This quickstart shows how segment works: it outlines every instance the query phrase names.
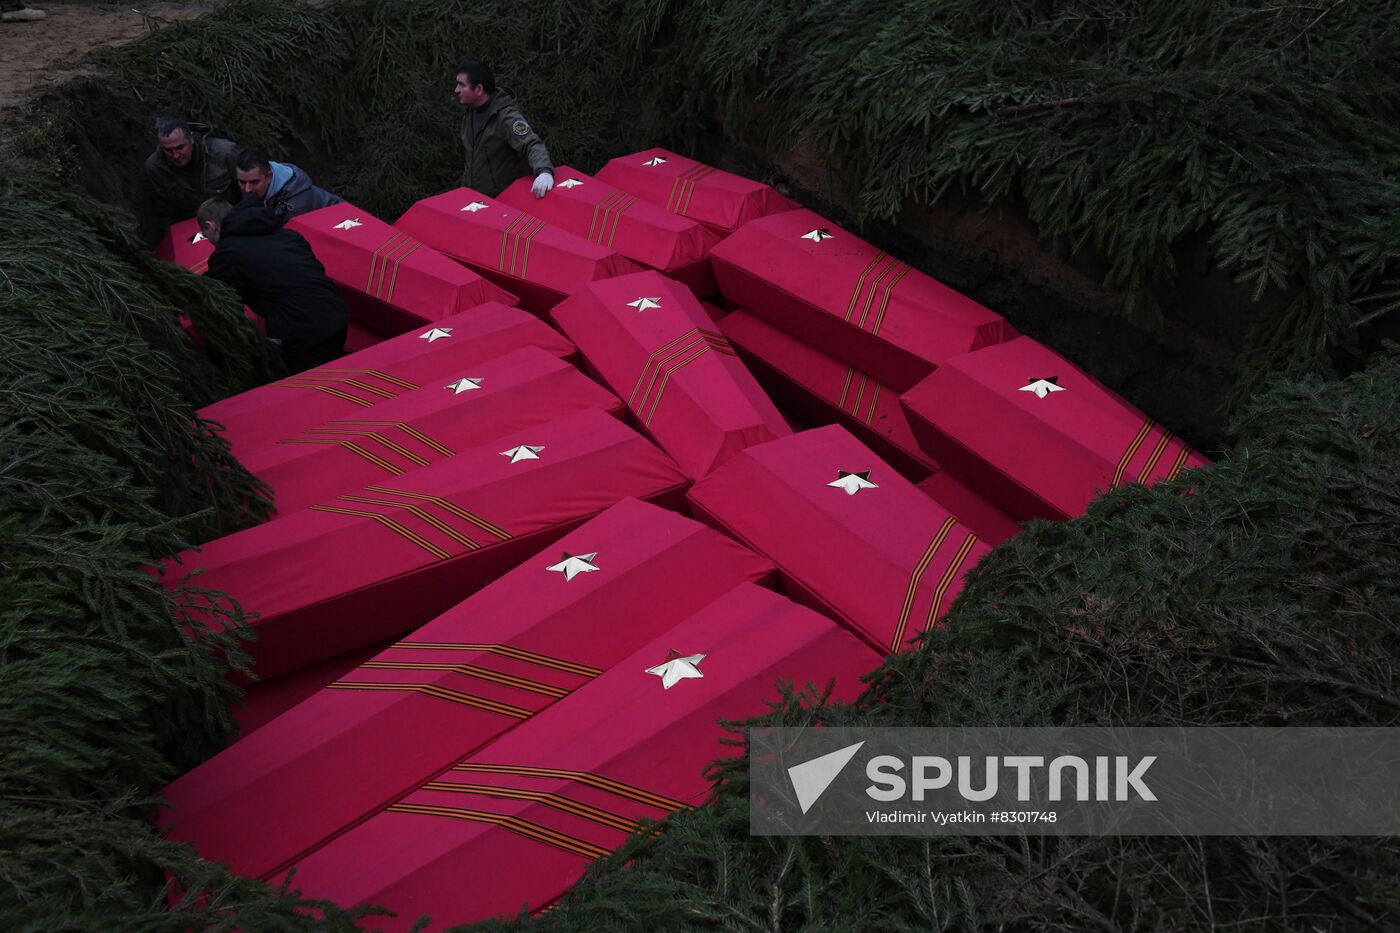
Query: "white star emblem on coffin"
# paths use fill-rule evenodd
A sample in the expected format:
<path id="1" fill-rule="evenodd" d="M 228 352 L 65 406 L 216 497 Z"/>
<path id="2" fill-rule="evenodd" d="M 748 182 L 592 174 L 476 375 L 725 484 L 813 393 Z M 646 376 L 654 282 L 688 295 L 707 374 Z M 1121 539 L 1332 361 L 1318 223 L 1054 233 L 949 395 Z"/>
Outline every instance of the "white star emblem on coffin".
<path id="1" fill-rule="evenodd" d="M 657 156 L 643 163 L 645 166 L 652 167 L 665 164 L 668 160 L 663 157 Z"/>
<path id="2" fill-rule="evenodd" d="M 197 232 L 188 240 L 193 245 L 208 239 L 201 232 Z"/>
<path id="3" fill-rule="evenodd" d="M 349 230 L 362 225 L 362 222 L 357 219 L 347 219 L 333 226 L 333 229 Z"/>
<path id="4" fill-rule="evenodd" d="M 442 338 L 450 337 L 452 333 L 453 328 L 449 327 L 447 328 L 435 327 L 420 335 L 419 338 L 426 340 L 430 343 Z"/>
<path id="5" fill-rule="evenodd" d="M 480 378 L 464 377 L 453 383 L 444 387 L 453 391 L 454 395 L 473 390 L 479 389 L 484 379 Z"/>
<path id="6" fill-rule="evenodd" d="M 662 299 L 659 297 L 642 297 L 627 303 L 628 306 L 633 308 L 639 312 L 655 308 L 660 308 Z"/>
<path id="7" fill-rule="evenodd" d="M 482 201 L 474 201 L 469 203 L 460 209 L 460 212 L 470 212 L 474 213 L 482 210 L 487 209 L 488 205 Z"/>
<path id="8" fill-rule="evenodd" d="M 541 458 L 537 455 L 544 449 L 544 446 L 521 445 L 509 450 L 500 452 L 500 455 L 509 457 L 512 464 L 523 460 L 537 460 Z"/>
<path id="9" fill-rule="evenodd" d="M 664 663 L 647 669 L 645 673 L 661 677 L 663 688 L 668 690 L 677 683 L 684 679 L 700 678 L 704 676 L 697 667 L 706 657 L 705 653 L 692 655 L 673 657 Z"/>
<path id="10" fill-rule="evenodd" d="M 801 238 L 811 240 L 818 243 L 827 239 L 834 238 L 827 228 L 816 228 L 802 235 Z"/>
<path id="11" fill-rule="evenodd" d="M 570 581 L 580 573 L 594 572 L 600 570 L 593 562 L 598 552 L 579 555 L 571 555 L 567 552 L 563 552 L 563 560 L 546 568 L 548 571 L 562 573 L 566 581 Z"/>
<path id="12" fill-rule="evenodd" d="M 578 179 L 568 179 L 559 183 L 559 187 L 564 188 L 571 188 L 580 186 L 584 183 Z"/>
<path id="13" fill-rule="evenodd" d="M 838 470 L 838 479 L 825 485 L 841 489 L 849 495 L 854 495 L 861 490 L 879 488 L 877 484 L 868 481 L 872 471 L 854 472 Z"/>
<path id="14" fill-rule="evenodd" d="M 1032 392 L 1039 398 L 1044 398 L 1050 393 L 1065 391 L 1065 387 L 1058 386 L 1058 377 L 1028 379 L 1028 384 L 1019 388 L 1017 391 Z"/>

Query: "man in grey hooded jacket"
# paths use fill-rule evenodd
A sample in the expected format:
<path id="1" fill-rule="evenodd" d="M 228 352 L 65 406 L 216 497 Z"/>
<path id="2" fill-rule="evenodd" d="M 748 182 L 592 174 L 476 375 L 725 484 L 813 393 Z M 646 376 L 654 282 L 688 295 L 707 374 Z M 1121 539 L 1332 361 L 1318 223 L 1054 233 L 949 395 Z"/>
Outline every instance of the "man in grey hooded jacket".
<path id="1" fill-rule="evenodd" d="M 239 154 L 235 164 L 238 185 L 242 195 L 261 198 L 267 209 L 281 221 L 334 204 L 342 203 L 343 199 L 314 185 L 306 172 L 294 164 L 271 161 L 261 150 L 244 149 Z"/>

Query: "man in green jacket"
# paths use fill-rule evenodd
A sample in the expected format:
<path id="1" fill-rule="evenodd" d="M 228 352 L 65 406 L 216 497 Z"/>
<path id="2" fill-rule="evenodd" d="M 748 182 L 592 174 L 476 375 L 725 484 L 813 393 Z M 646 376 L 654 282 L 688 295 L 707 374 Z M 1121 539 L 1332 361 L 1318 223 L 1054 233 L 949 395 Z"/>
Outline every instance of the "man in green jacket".
<path id="1" fill-rule="evenodd" d="M 159 230 L 153 232 L 158 240 L 170 224 L 192 217 L 206 199 L 216 196 L 235 203 L 240 199 L 235 163 L 240 148 L 230 140 L 209 136 L 203 127 L 194 128 L 180 115 L 167 114 L 156 118 L 155 127 L 158 147 L 145 161 L 144 172 L 148 185 L 151 218 Z"/>
<path id="2" fill-rule="evenodd" d="M 493 72 L 487 65 L 475 60 L 464 60 L 458 64 L 456 71 L 456 95 L 459 102 L 468 108 L 460 134 L 465 151 L 464 185 L 490 197 L 496 197 L 517 178 L 534 175 L 532 192 L 536 198 L 544 197 L 553 186 L 553 165 L 545 145 L 526 120 L 508 90 L 497 89 Z"/>

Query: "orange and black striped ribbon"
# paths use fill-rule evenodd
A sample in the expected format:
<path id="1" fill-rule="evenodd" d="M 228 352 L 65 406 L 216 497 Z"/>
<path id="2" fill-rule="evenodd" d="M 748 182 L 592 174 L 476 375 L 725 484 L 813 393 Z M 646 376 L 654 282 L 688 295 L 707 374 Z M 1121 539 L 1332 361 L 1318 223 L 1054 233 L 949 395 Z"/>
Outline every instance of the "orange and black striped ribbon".
<path id="1" fill-rule="evenodd" d="M 694 328 L 650 353 L 641 371 L 626 404 L 642 419 L 644 425 L 649 426 L 655 414 L 672 374 L 712 351 L 731 356 L 737 356 L 727 339 L 715 332 Z"/>
<path id="2" fill-rule="evenodd" d="M 337 498 L 343 502 L 392 508 L 406 512 L 469 550 L 479 549 L 482 545 L 474 539 L 416 503 L 425 502 L 492 535 L 500 540 L 508 540 L 512 535 L 497 526 L 455 504 L 443 497 L 405 491 L 374 485 L 366 485 L 363 490 L 380 495 L 345 494 Z M 371 519 L 419 547 L 440 560 L 446 560 L 454 555 L 409 528 L 390 515 L 341 505 L 323 503 L 309 507 L 314 510 Z"/>
<path id="3" fill-rule="evenodd" d="M 505 774 L 517 776 L 566 780 L 667 812 L 690 809 L 689 804 L 632 785 L 590 772 L 534 766 L 490 764 L 474 762 L 462 762 L 453 767 L 453 771 L 478 774 Z"/>
<path id="4" fill-rule="evenodd" d="M 547 226 L 545 221 L 528 214 L 521 212 L 507 224 L 502 233 L 498 270 L 523 280 L 527 275 L 530 246 L 536 235 Z"/>
<path id="5" fill-rule="evenodd" d="M 859 373 L 852 367 L 848 367 L 837 406 L 868 426 L 872 425 L 878 400 L 884 385 L 863 373 Z M 850 395 L 850 387 L 856 374 L 860 377 L 850 408 L 846 408 L 847 399 Z M 869 386 L 868 408 L 862 420 L 859 409 L 867 388 Z"/>
<path id="6" fill-rule="evenodd" d="M 388 303 L 392 301 L 400 266 L 404 259 L 420 248 L 421 244 L 413 238 L 403 232 L 395 231 L 372 252 L 365 292 Z"/>
<path id="7" fill-rule="evenodd" d="M 437 642 L 416 641 L 402 641 L 393 644 L 390 648 L 412 650 L 449 650 L 491 654 L 588 678 L 594 678 L 604 673 L 601 669 L 505 644 Z"/>
<path id="8" fill-rule="evenodd" d="M 310 429 L 307 435 L 283 439 L 278 443 L 291 444 L 319 444 L 340 446 L 393 475 L 402 475 L 406 470 L 382 456 L 363 447 L 357 441 L 334 435 L 347 435 L 372 440 L 413 467 L 429 465 L 429 461 L 375 430 L 374 427 L 391 427 L 399 430 L 412 439 L 445 456 L 451 456 L 454 451 L 435 441 L 419 430 L 405 423 L 376 421 L 331 421 L 324 427 Z"/>
<path id="9" fill-rule="evenodd" d="M 595 204 L 587 239 L 609 248 L 613 246 L 620 218 L 637 201 L 635 197 L 619 190 L 610 194 Z"/>
<path id="10" fill-rule="evenodd" d="M 513 537 L 509 532 L 452 502 L 444 497 L 428 494 L 395 489 L 376 485 L 368 485 L 363 488 L 371 492 L 428 502 L 492 535 L 500 540 L 508 540 Z"/>
<path id="11" fill-rule="evenodd" d="M 326 689 L 415 693 L 519 720 L 527 719 L 534 714 L 532 710 L 429 683 L 372 682 L 368 681 L 337 681 L 328 685 Z"/>
<path id="12" fill-rule="evenodd" d="M 487 811 L 406 803 L 394 803 L 385 809 L 390 812 L 428 815 L 495 825 L 508 831 L 589 859 L 600 859 L 608 855 L 611 850 L 572 836 L 517 817 L 494 813 Z"/>
<path id="13" fill-rule="evenodd" d="M 969 532 L 948 565 L 934 590 L 924 627 L 925 632 L 933 628 L 947 592 L 957 578 L 959 572 L 979 539 L 975 534 Z"/>
<path id="14" fill-rule="evenodd" d="M 543 791 L 479 784 L 464 784 L 448 781 L 431 781 L 422 786 L 420 790 L 479 795 L 507 799 L 526 800 L 538 803 L 555 810 L 577 816 L 594 823 L 630 834 L 641 828 L 638 821 L 602 808 L 583 803 L 559 794 Z"/>
<path id="15" fill-rule="evenodd" d="M 859 329 L 865 329 L 867 321 L 871 321 L 869 331 L 873 336 L 878 333 L 888 307 L 893 290 L 910 270 L 909 266 L 880 251 L 862 271 L 856 280 L 843 320 L 853 324 Z"/>
<path id="16" fill-rule="evenodd" d="M 1110 488 L 1114 489 L 1124 485 L 1129 466 L 1158 425 L 1150 418 L 1145 418 L 1143 423 L 1121 457 L 1117 465 Z M 1172 433 L 1163 429 L 1136 476 L 1136 483 L 1146 484 L 1164 455 L 1174 442 L 1180 443 Z M 1174 479 L 1184 467 L 1193 452 L 1189 446 L 1182 443 L 1165 479 Z"/>
<path id="17" fill-rule="evenodd" d="M 401 392 L 420 388 L 417 384 L 378 370 L 355 370 L 328 368 L 318 368 L 286 378 L 275 384 L 281 387 L 308 389 L 321 392 L 363 407 L 371 407 L 381 401 L 396 398 Z M 373 398 L 365 398 L 346 391 L 346 387 L 364 393 Z M 371 383 L 371 379 L 386 384 L 389 388 Z"/>
<path id="18" fill-rule="evenodd" d="M 566 696 L 571 692 L 569 688 L 497 671 L 477 665 L 429 662 L 393 661 L 371 660 L 360 665 L 360 669 L 381 670 L 426 670 L 453 673 L 463 676 L 557 699 Z"/>
<path id="19" fill-rule="evenodd" d="M 318 504 L 308 507 L 312 510 L 370 519 L 392 531 L 430 554 L 439 560 L 447 560 L 453 557 L 450 553 L 412 531 L 391 517 L 380 513 L 326 504 Z"/>
<path id="20" fill-rule="evenodd" d="M 684 216 L 688 215 L 690 205 L 697 183 L 709 174 L 715 171 L 711 166 L 697 165 L 679 174 L 673 182 L 673 186 L 666 205 L 667 210 Z"/>

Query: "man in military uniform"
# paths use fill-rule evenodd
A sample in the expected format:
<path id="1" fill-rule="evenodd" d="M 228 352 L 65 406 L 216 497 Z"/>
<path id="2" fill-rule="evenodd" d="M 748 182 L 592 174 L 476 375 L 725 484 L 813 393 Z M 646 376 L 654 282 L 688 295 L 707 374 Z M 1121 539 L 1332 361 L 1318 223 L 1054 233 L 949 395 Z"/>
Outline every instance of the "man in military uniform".
<path id="1" fill-rule="evenodd" d="M 192 217 L 206 199 L 216 196 L 235 203 L 240 196 L 235 173 L 235 161 L 240 147 L 228 140 L 209 136 L 203 128 L 195 129 L 180 115 L 167 114 L 156 118 L 155 125 L 158 147 L 144 162 L 144 172 L 148 185 L 151 221 L 157 229 L 148 231 L 148 237 L 160 238 L 170 224 Z"/>
<path id="2" fill-rule="evenodd" d="M 552 162 L 544 143 L 531 128 L 508 91 L 497 88 L 492 70 L 480 61 L 464 60 L 456 68 L 456 95 L 459 102 L 468 108 L 460 134 L 465 151 L 464 185 L 490 197 L 496 197 L 516 179 L 533 174 L 532 192 L 536 198 L 544 197 L 554 185 Z"/>

